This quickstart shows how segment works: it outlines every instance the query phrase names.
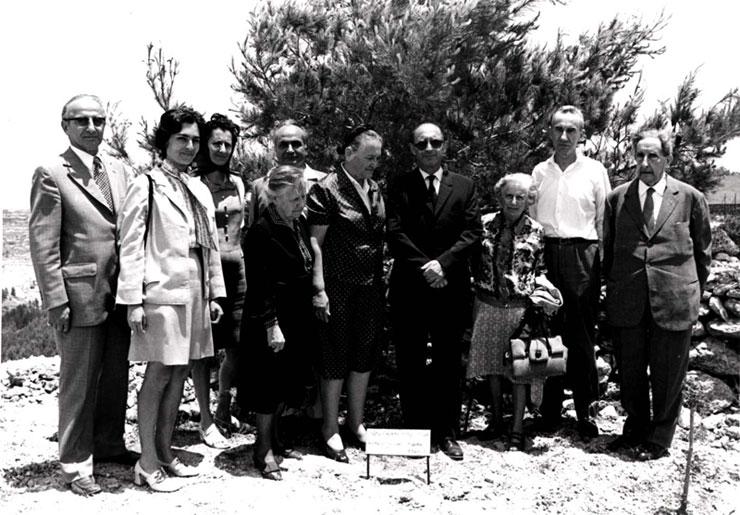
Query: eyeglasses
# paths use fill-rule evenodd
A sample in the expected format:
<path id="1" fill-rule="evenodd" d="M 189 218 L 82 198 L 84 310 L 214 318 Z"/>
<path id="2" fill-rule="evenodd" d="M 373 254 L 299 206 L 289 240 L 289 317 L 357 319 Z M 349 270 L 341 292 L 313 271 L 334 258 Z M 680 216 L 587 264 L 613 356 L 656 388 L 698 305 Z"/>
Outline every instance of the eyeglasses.
<path id="1" fill-rule="evenodd" d="M 107 118 L 103 117 L 71 117 L 69 118 L 64 118 L 65 121 L 71 121 L 75 122 L 78 126 L 88 126 L 91 119 L 93 124 L 96 127 L 100 127 L 105 124 Z"/>
<path id="2" fill-rule="evenodd" d="M 298 149 L 303 146 L 303 142 L 299 140 L 282 140 L 278 142 L 277 147 L 281 150 L 287 150 L 290 146 L 294 149 Z"/>
<path id="3" fill-rule="evenodd" d="M 423 140 L 419 141 L 413 143 L 416 148 L 420 150 L 425 150 L 429 144 L 432 148 L 436 150 L 441 148 L 445 140 L 428 138 Z"/>

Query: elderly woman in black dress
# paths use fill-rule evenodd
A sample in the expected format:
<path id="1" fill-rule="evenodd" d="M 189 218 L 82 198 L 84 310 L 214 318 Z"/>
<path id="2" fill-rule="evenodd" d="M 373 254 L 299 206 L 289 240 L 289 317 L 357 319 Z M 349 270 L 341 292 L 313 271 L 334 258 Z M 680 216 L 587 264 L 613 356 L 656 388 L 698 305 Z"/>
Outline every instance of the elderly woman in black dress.
<path id="1" fill-rule="evenodd" d="M 221 262 L 227 293 L 222 302 L 224 314 L 219 324 L 213 326 L 214 351 L 223 350 L 224 356 L 219 368 L 219 386 L 218 403 L 214 418 L 210 410 L 210 372 L 212 360 L 200 360 L 195 362 L 191 372 L 196 396 L 201 412 L 199 433 L 204 443 L 212 448 L 227 448 L 229 443 L 218 430 L 223 430 L 228 434 L 235 428 L 231 416 L 231 389 L 233 385 L 246 285 L 244 262 L 241 244 L 241 231 L 244 226 L 245 204 L 245 187 L 240 176 L 230 170 L 230 163 L 239 133 L 239 127 L 226 116 L 217 113 L 205 124 L 204 143 L 201 148 L 196 172 L 211 194 L 214 205 Z"/>
<path id="2" fill-rule="evenodd" d="M 313 301 L 317 316 L 322 322 L 319 327 L 319 367 L 323 416 L 322 432 L 323 450 L 327 457 L 342 462 L 348 461 L 338 426 L 338 408 L 342 387 L 346 380 L 348 403 L 347 435 L 359 448 L 365 444 L 364 407 L 369 377 L 376 355 L 383 326 L 384 298 L 383 267 L 383 246 L 385 230 L 385 207 L 378 186 L 371 177 L 378 165 L 382 150 L 382 139 L 377 132 L 367 127 L 360 127 L 348 134 L 340 150 L 344 160 L 339 170 L 327 176 L 311 188 L 307 204 L 312 246 L 316 255 L 313 280 L 314 294 Z"/>
<path id="3" fill-rule="evenodd" d="M 278 427 L 279 417 L 286 403 L 299 405 L 302 400 L 304 381 L 310 374 L 307 349 L 312 345 L 312 329 L 315 324 L 311 303 L 313 258 L 305 219 L 301 214 L 305 205 L 306 189 L 301 170 L 291 165 L 280 165 L 273 170 L 267 182 L 268 207 L 246 235 L 245 248 L 246 273 L 248 285 L 245 308 L 246 314 L 241 336 L 245 350 L 243 381 L 246 391 L 240 391 L 239 400 L 256 413 L 257 436 L 254 449 L 254 463 L 265 479 L 282 480 L 279 464 L 283 457 L 300 459 L 301 455 L 281 442 Z"/>
<path id="4" fill-rule="evenodd" d="M 545 277 L 544 246 L 544 233 L 541 225 L 527 215 L 527 208 L 534 199 L 531 175 L 515 172 L 501 178 L 495 186 L 495 195 L 501 207 L 500 211 L 482 216 L 483 234 L 480 249 L 474 256 L 474 283 L 475 287 L 474 322 L 467 373 L 468 378 L 483 376 L 488 379 L 492 394 L 493 422 L 483 434 L 483 438 L 494 438 L 504 434 L 502 391 L 502 377 L 512 382 L 514 410 L 510 441 L 510 449 L 525 450 L 526 445 L 523 433 L 523 423 L 527 386 L 541 387 L 542 380 L 520 381 L 514 379 L 509 368 L 504 362 L 504 353 L 508 350 L 510 337 L 520 323 L 532 293 L 540 287 L 559 298 L 559 293 Z M 549 313 L 557 307 L 549 305 L 544 307 Z"/>

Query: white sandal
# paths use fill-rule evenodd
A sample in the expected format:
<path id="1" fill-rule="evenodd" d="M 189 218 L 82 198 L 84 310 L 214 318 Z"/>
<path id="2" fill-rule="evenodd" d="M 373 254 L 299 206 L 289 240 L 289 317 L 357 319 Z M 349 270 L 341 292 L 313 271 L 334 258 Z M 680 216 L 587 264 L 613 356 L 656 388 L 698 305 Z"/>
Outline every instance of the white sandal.
<path id="1" fill-rule="evenodd" d="M 201 440 L 209 447 L 219 449 L 226 449 L 231 446 L 228 440 L 224 438 L 224 437 L 213 422 L 206 430 L 200 428 L 198 429 Z"/>

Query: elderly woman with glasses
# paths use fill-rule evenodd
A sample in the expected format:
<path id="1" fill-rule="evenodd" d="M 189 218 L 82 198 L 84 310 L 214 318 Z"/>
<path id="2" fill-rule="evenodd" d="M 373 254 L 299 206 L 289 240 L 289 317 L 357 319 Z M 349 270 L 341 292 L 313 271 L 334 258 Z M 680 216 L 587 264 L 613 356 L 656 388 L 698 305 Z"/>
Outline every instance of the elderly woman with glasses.
<path id="1" fill-rule="evenodd" d="M 359 447 L 364 447 L 366 432 L 364 424 L 364 406 L 369 377 L 376 355 L 383 325 L 384 299 L 383 266 L 383 248 L 385 229 L 385 206 L 377 184 L 371 178 L 380 160 L 382 149 L 382 137 L 369 127 L 361 127 L 349 133 L 339 151 L 344 160 L 339 169 L 312 187 L 307 204 L 312 246 L 316 257 L 313 270 L 314 304 L 319 323 L 319 374 L 323 416 L 322 433 L 324 454 L 332 460 L 348 462 L 338 425 L 338 406 L 343 385 L 346 381 L 348 400 L 347 436 Z"/>
<path id="2" fill-rule="evenodd" d="M 541 391 L 542 379 L 523 382 L 514 379 L 509 368 L 504 361 L 504 354 L 508 350 L 510 337 L 519 325 L 530 298 L 536 290 L 543 288 L 557 298 L 560 294 L 545 277 L 543 227 L 527 215 L 527 209 L 534 199 L 531 175 L 515 173 L 504 176 L 496 183 L 494 191 L 501 210 L 482 216 L 483 233 L 478 252 L 473 254 L 475 295 L 474 308 L 474 324 L 467 373 L 468 378 L 482 376 L 487 378 L 491 389 L 494 420 L 481 436 L 483 440 L 505 435 L 503 411 L 502 378 L 512 382 L 514 410 L 509 449 L 526 450 L 526 444 L 523 432 L 523 423 L 527 386 L 537 382 Z M 548 305 L 545 310 L 552 312 L 556 307 Z"/>
<path id="3" fill-rule="evenodd" d="M 200 114 L 185 106 L 164 112 L 155 133 L 155 146 L 163 161 L 148 172 L 137 177 L 129 188 L 120 215 L 120 270 L 116 303 L 128 306 L 128 322 L 132 330 L 129 360 L 148 362 L 138 399 L 138 419 L 141 456 L 134 469 L 134 483 L 140 485 L 145 481 L 153 491 L 175 491 L 182 485 L 172 478 L 198 475 L 197 469 L 182 463 L 172 450 L 171 443 L 184 383 L 192 362 L 213 355 L 211 322 L 217 323 L 223 312 L 216 300 L 226 295 L 222 273 L 214 215 L 214 208 L 210 193 L 202 182 L 189 176 L 188 171 L 199 149 L 205 122 Z"/>

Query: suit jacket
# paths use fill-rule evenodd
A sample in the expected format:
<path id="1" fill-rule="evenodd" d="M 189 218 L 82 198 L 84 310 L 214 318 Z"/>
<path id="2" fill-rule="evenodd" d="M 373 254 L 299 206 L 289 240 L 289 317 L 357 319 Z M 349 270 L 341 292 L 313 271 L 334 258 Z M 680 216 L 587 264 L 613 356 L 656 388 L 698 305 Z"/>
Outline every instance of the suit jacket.
<path id="1" fill-rule="evenodd" d="M 386 218 L 385 205 L 376 181 L 368 179 L 370 186 L 371 211 L 369 211 L 357 190 L 344 170 L 340 170 L 328 175 L 312 187 L 308 197 L 306 210 L 309 224 L 328 226 L 322 249 L 324 278 L 328 280 L 334 279 L 345 283 L 357 285 L 369 285 L 381 283 L 383 278 L 383 252 Z"/>
<path id="2" fill-rule="evenodd" d="M 29 226 L 30 252 L 44 307 L 50 309 L 69 303 L 72 326 L 95 326 L 105 321 L 115 305 L 118 262 L 116 239 L 116 212 L 120 211 L 127 186 L 132 177 L 131 171 L 121 162 L 104 155 L 99 155 L 109 178 L 114 210 L 109 208 L 91 173 L 70 147 L 59 156 L 59 161 L 36 169 L 33 177 Z"/>
<path id="3" fill-rule="evenodd" d="M 153 181 L 153 194 L 148 237 L 145 248 L 143 238 L 146 225 L 149 185 L 147 177 L 143 174 L 135 178 L 127 192 L 120 216 L 121 250 L 117 302 L 126 305 L 134 305 L 143 303 L 183 305 L 190 299 L 190 288 L 187 262 L 190 250 L 189 221 L 186 200 L 178 189 L 174 188 L 159 166 L 148 172 Z M 205 300 L 226 296 L 219 251 L 202 248 L 204 293 Z M 190 176 L 186 186 L 207 210 L 211 235 L 217 246 L 218 239 L 212 198 L 209 189 L 198 179 Z"/>
<path id="4" fill-rule="evenodd" d="M 707 202 L 701 192 L 686 184 L 667 175 L 667 185 L 652 234 L 648 234 L 644 221 L 638 191 L 638 178 L 620 186 L 607 196 L 604 224 L 605 254 L 604 265 L 607 282 L 607 315 L 611 325 L 629 327 L 639 324 L 648 301 L 654 321 L 663 329 L 675 331 L 688 330 L 697 319 L 701 293 L 709 272 L 711 235 Z"/>
<path id="5" fill-rule="evenodd" d="M 387 226 L 389 247 L 394 260 L 390 286 L 407 284 L 418 287 L 427 286 L 420 268 L 429 260 L 438 260 L 444 271 L 450 288 L 462 288 L 469 290 L 470 273 L 469 258 L 472 246 L 480 239 L 482 231 L 477 198 L 473 180 L 458 174 L 444 171 L 434 207 L 429 204 L 427 198 L 427 187 L 418 169 L 414 169 L 409 172 L 402 173 L 390 180 L 388 185 Z"/>

